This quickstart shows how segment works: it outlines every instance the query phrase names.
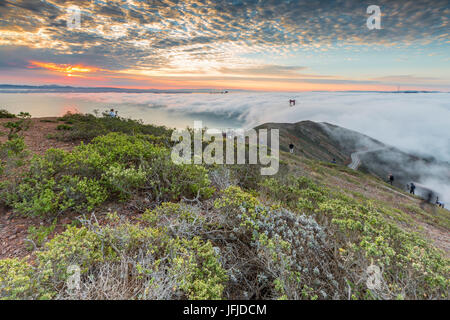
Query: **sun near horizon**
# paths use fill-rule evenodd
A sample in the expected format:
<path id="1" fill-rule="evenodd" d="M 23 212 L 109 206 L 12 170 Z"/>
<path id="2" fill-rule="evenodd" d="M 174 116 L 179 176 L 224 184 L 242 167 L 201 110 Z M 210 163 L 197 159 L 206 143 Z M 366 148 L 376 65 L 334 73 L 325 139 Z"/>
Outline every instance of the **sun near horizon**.
<path id="1" fill-rule="evenodd" d="M 450 10 L 446 1 L 437 1 L 432 5 L 419 1 L 378 1 L 380 28 L 369 28 L 367 20 L 374 16 L 365 2 L 349 0 L 337 2 L 279 1 L 268 2 L 263 5 L 253 1 L 159 1 L 116 0 L 103 3 L 91 1 L 50 1 L 6 1 L 0 5 L 2 20 L 0 27 L 0 83 L 36 85 L 52 84 L 78 86 L 153 89 L 234 89 L 264 91 L 365 90 L 427 90 L 448 91 L 450 87 L 450 68 L 448 22 Z M 28 19 L 17 19 L 20 15 Z"/>

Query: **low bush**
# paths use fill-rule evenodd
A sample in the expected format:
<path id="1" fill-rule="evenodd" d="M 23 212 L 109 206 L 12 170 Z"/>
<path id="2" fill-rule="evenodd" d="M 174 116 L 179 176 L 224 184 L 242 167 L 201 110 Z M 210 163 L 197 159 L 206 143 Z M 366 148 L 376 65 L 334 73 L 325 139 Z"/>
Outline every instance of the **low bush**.
<path id="1" fill-rule="evenodd" d="M 24 165 L 24 161 L 28 155 L 23 137 L 18 134 L 29 129 L 31 114 L 20 112 L 18 116 L 19 120 L 15 121 L 10 121 L 3 124 L 4 127 L 10 131 L 7 134 L 8 139 L 5 143 L 0 143 L 0 176 L 6 173 L 8 175 L 14 174 L 14 169 Z M 9 118 L 16 118 L 15 117 L 7 117 Z M 0 110 L 0 116 L 2 111 Z M 0 134 L 4 134 L 2 131 Z"/>
<path id="2" fill-rule="evenodd" d="M 48 238 L 54 231 L 56 227 L 57 219 L 54 219 L 51 225 L 49 226 L 45 226 L 43 225 L 38 227 L 32 226 L 31 225 L 28 229 L 28 236 L 26 240 L 24 240 L 28 242 L 28 249 L 31 250 L 35 249 L 42 246 L 48 239 Z"/>
<path id="3" fill-rule="evenodd" d="M 222 256 L 226 268 L 230 265 L 230 275 L 231 281 L 229 290 L 238 295 L 237 298 L 256 299 L 314 299 L 339 298 L 345 286 L 342 275 L 347 272 L 339 265 L 339 260 L 334 260 L 331 249 L 328 245 L 326 234 L 314 219 L 276 206 L 271 207 L 265 206 L 256 198 L 236 187 L 230 187 L 224 191 L 223 196 L 215 201 L 215 208 L 221 212 L 222 218 L 220 225 L 225 236 L 226 245 L 231 252 Z"/>
<path id="4" fill-rule="evenodd" d="M 17 137 L 17 138 L 10 140 L 0 144 L 0 204 L 6 204 L 7 192 L 10 186 L 14 184 L 14 178 L 17 174 L 17 170 L 22 167 L 27 163 L 27 159 L 29 152 L 26 148 L 23 137 Z"/>
<path id="5" fill-rule="evenodd" d="M 57 126 L 56 129 L 60 131 L 68 131 L 73 130 L 73 127 L 66 124 L 61 124 Z"/>
<path id="6" fill-rule="evenodd" d="M 102 116 L 98 117 L 91 114 L 75 114 L 69 113 L 57 120 L 66 122 L 58 126 L 62 129 L 57 134 L 52 137 L 64 141 L 83 141 L 88 142 L 96 137 L 107 134 L 111 132 L 116 132 L 131 135 L 135 135 L 139 134 L 150 135 L 155 137 L 159 137 L 161 143 L 163 140 L 166 146 L 170 146 L 170 138 L 172 130 L 162 126 L 149 125 L 145 124 L 141 121 L 118 117 Z"/>
<path id="7" fill-rule="evenodd" d="M 0 299 L 47 299 L 51 298 L 64 299 L 221 299 L 227 278 L 225 270 L 221 266 L 218 256 L 211 243 L 196 237 L 182 238 L 168 236 L 161 227 L 147 227 L 122 221 L 118 223 L 118 215 L 111 214 L 108 224 L 102 226 L 89 220 L 84 220 L 82 228 L 68 227 L 66 231 L 52 239 L 36 252 L 36 263 L 33 267 L 27 261 L 12 259 L 0 260 Z M 74 274 L 72 270 L 79 270 L 79 287 L 70 287 Z"/>
<path id="8" fill-rule="evenodd" d="M 81 144 L 72 151 L 68 152 L 58 149 L 50 149 L 42 156 L 35 156 L 31 161 L 29 169 L 25 172 L 22 179 L 12 187 L 5 197 L 8 204 L 19 212 L 29 215 L 41 215 L 56 214 L 71 210 L 75 210 L 81 212 L 90 211 L 109 199 L 116 199 L 123 200 L 127 199 L 135 192 L 140 192 L 153 201 L 159 202 L 179 199 L 183 197 L 190 198 L 209 198 L 214 191 L 209 185 L 210 183 L 206 169 L 201 166 L 193 165 L 176 165 L 171 161 L 169 149 L 155 145 L 149 141 L 149 137 L 144 135 L 130 136 L 118 133 L 111 133 L 107 135 L 95 138 L 90 144 Z"/>
<path id="9" fill-rule="evenodd" d="M 6 259 L 0 260 L 0 300 L 14 300 L 33 299 L 43 296 L 36 291 L 39 291 L 39 285 L 33 279 L 35 275 L 33 268 L 27 261 L 14 258 L 10 259 Z M 51 298 L 51 295 L 48 295 L 47 298 Z"/>
<path id="10" fill-rule="evenodd" d="M 4 109 L 0 109 L 0 119 L 3 118 L 14 118 L 17 117 L 13 114 Z"/>
<path id="11" fill-rule="evenodd" d="M 17 138 L 19 137 L 19 133 L 28 130 L 30 125 L 31 125 L 31 119 L 30 121 L 31 115 L 25 112 L 21 112 L 17 115 L 12 118 L 18 118 L 18 120 L 14 121 L 10 121 L 3 124 L 3 128 L 4 127 L 10 131 L 7 134 L 8 140 L 12 140 Z"/>
<path id="12" fill-rule="evenodd" d="M 402 230 L 380 209 L 372 202 L 368 201 L 362 202 L 319 186 L 307 178 L 291 179 L 287 184 L 274 179 L 267 179 L 262 185 L 263 194 L 269 198 L 306 213 L 317 220 L 329 236 L 329 246 L 334 247 L 341 257 L 335 259 L 342 259 L 345 269 L 351 271 L 345 279 L 352 293 L 351 297 L 357 299 L 377 298 L 392 299 L 401 296 L 407 299 L 425 298 L 430 299 L 447 299 L 450 281 L 447 276 L 450 269 L 448 260 L 443 253 L 433 247 L 417 234 Z M 361 277 L 370 264 L 376 264 L 382 269 L 383 275 L 382 287 L 378 290 L 368 290 Z"/>
<path id="13" fill-rule="evenodd" d="M 0 260 L 0 298 L 12 299 L 216 299 L 448 299 L 449 263 L 440 253 L 417 235 L 403 231 L 384 218 L 383 214 L 371 202 L 361 203 L 339 193 L 325 189 L 308 179 L 301 177 L 287 181 L 272 180 L 264 183 L 264 204 L 260 199 L 236 186 L 227 187 L 213 202 L 197 202 L 193 204 L 167 202 L 145 212 L 137 222 L 132 223 L 115 214 L 108 214 L 107 219 L 100 226 L 92 214 L 91 219 L 81 218 L 82 228 L 71 227 L 36 250 L 36 261 L 33 266 L 22 260 Z M 366 283 L 370 277 L 368 270 L 371 265 L 379 266 L 381 275 L 379 286 L 370 289 Z M 80 288 L 69 289 L 72 265 L 79 266 Z M 286 191 L 296 196 L 276 193 L 286 183 L 292 183 L 291 188 L 286 184 Z M 284 203 L 270 198 L 279 196 L 288 199 Z M 303 209 L 302 197 L 306 198 L 311 202 Z"/>

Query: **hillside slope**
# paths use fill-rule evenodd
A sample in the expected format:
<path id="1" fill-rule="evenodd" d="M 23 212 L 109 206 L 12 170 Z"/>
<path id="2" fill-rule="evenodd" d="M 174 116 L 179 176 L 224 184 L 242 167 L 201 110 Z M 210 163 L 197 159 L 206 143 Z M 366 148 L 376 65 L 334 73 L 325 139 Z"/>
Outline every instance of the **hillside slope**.
<path id="1" fill-rule="evenodd" d="M 50 132 L 52 139 L 42 136 L 36 157 L 20 161 L 23 150 L 20 136 L 3 144 L 0 149 L 4 168 L 0 187 L 0 299 L 359 299 L 448 299 L 450 257 L 449 220 L 448 211 L 429 206 L 419 207 L 422 201 L 370 174 L 353 170 L 344 165 L 313 159 L 312 154 L 325 156 L 333 147 L 333 142 L 328 142 L 318 151 L 313 150 L 317 136 L 308 136 L 311 150 L 308 156 L 281 151 L 280 171 L 274 176 L 262 177 L 259 165 L 175 165 L 170 156 L 170 130 L 154 127 L 130 120 L 84 115 L 69 115 L 54 122 L 64 124 L 67 130 Z M 68 269 L 75 264 L 82 267 L 80 289 L 74 292 L 67 289 Z M 51 146 L 55 138 L 78 144 L 67 151 L 57 148 L 41 153 L 44 146 Z M 368 286 L 369 270 L 379 266 L 380 283 L 375 287 Z M 303 133 L 318 130 L 314 123 Z M 87 143 L 79 144 L 80 138 L 87 139 Z M 34 122 L 36 128 L 46 122 Z"/>
<path id="2" fill-rule="evenodd" d="M 294 144 L 294 154 L 300 155 L 312 159 L 329 162 L 334 158 L 338 164 L 349 165 L 352 161 L 352 156 L 357 154 L 360 162 L 357 169 L 364 172 L 370 173 L 386 181 L 388 174 L 392 173 L 395 178 L 394 185 L 401 189 L 405 190 L 407 185 L 413 181 L 428 186 L 438 195 L 446 190 L 450 184 L 450 164 L 433 158 L 410 154 L 358 132 L 327 123 L 318 123 L 310 121 L 302 121 L 297 123 L 267 123 L 256 127 L 256 129 L 271 128 L 278 129 L 280 133 L 280 150 L 288 152 L 290 143 Z M 449 195 L 442 194 L 440 200 Z M 421 190 L 415 190 L 420 194 Z"/>
<path id="3" fill-rule="evenodd" d="M 308 159 L 300 155 L 293 155 L 287 152 L 281 152 L 281 160 L 287 164 L 288 172 L 283 172 L 283 175 L 290 176 L 307 176 L 325 185 L 331 189 L 341 192 L 358 201 L 372 201 L 379 205 L 390 209 L 391 219 L 403 229 L 413 232 L 417 232 L 421 234 L 426 238 L 431 240 L 436 246 L 445 251 L 447 256 L 450 257 L 450 214 L 448 210 L 437 208 L 433 211 L 431 207 L 427 207 L 421 208 L 422 199 L 387 183 L 377 177 L 367 173 L 353 170 L 345 166 L 340 165 L 336 165 L 326 162 Z"/>
<path id="4" fill-rule="evenodd" d="M 338 163 L 341 164 L 347 163 L 350 156 L 351 150 L 343 149 L 330 135 L 321 124 L 311 121 L 303 121 L 296 123 L 267 123 L 256 127 L 255 129 L 278 129 L 280 133 L 280 150 L 287 152 L 289 151 L 289 144 L 294 144 L 294 153 L 310 159 L 314 159 L 324 161 L 331 161 L 334 157 Z"/>

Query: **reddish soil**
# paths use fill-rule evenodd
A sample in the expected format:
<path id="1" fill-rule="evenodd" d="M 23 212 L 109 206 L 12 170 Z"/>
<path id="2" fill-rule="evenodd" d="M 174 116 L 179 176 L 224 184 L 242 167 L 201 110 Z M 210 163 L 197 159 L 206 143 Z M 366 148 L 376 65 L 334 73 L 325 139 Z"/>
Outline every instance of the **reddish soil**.
<path id="1" fill-rule="evenodd" d="M 28 227 L 33 226 L 38 227 L 42 225 L 50 225 L 51 221 L 45 221 L 41 218 L 20 217 L 0 206 L 0 259 L 15 257 L 23 257 L 29 255 L 30 251 L 26 249 L 26 244 L 25 240 L 28 236 Z M 24 136 L 26 145 L 31 154 L 43 154 L 48 148 L 60 148 L 69 151 L 77 144 L 72 142 L 64 142 L 53 139 L 48 139 L 46 135 L 52 134 L 57 132 L 56 127 L 63 122 L 56 121 L 57 118 L 32 118 L 30 128 L 26 131 L 19 133 Z M 71 218 L 65 218 L 59 222 L 55 232 L 61 231 L 64 224 L 70 223 Z M 7 133 L 7 129 L 3 128 L 2 124 L 15 119 L 0 119 L 0 132 Z M 7 137 L 0 134 L 0 142 L 6 141 Z M 49 120 L 55 122 L 44 122 Z"/>
<path id="2" fill-rule="evenodd" d="M 41 218 L 23 217 L 16 215 L 11 212 L 5 212 L 4 208 L 0 208 L 0 259 L 11 258 L 21 258 L 32 254 L 31 250 L 27 249 L 27 246 L 33 246 L 29 241 L 28 244 L 26 240 L 28 237 L 28 228 L 32 226 L 38 227 L 51 225 L 51 221 L 46 221 Z M 58 222 L 53 235 L 63 231 L 65 227 L 64 226 L 72 221 L 71 217 L 66 217 Z"/>
<path id="3" fill-rule="evenodd" d="M 26 131 L 19 133 L 24 136 L 26 145 L 31 152 L 35 154 L 43 154 L 47 149 L 52 148 L 60 148 L 66 150 L 70 150 L 77 144 L 72 142 L 65 142 L 59 141 L 55 139 L 48 139 L 47 136 L 49 134 L 53 134 L 57 132 L 56 127 L 64 122 L 58 122 L 57 118 L 51 117 L 53 118 L 48 117 L 44 118 L 35 118 L 31 119 L 31 123 L 30 128 Z M 14 121 L 14 119 L 0 119 L 0 132 L 6 133 L 9 131 L 6 129 L 1 125 L 9 121 Z M 0 142 L 3 142 L 7 140 L 7 136 L 0 136 Z M 43 121 L 56 121 L 54 122 L 41 122 Z"/>

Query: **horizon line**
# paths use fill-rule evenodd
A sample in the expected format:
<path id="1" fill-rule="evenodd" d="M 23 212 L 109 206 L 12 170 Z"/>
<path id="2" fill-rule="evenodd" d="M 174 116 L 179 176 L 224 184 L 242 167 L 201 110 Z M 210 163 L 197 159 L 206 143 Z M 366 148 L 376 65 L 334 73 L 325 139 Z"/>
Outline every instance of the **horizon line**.
<path id="1" fill-rule="evenodd" d="M 111 90 L 118 92 L 137 93 L 215 93 L 229 93 L 234 91 L 243 92 L 284 92 L 288 93 L 293 92 L 369 92 L 392 93 L 449 93 L 449 91 L 433 90 L 355 90 L 310 90 L 288 91 L 253 90 L 249 89 L 229 89 L 225 88 L 221 89 L 215 88 L 181 88 L 177 89 L 139 88 L 130 88 L 101 86 L 75 86 L 52 84 L 39 85 L 17 84 L 9 84 L 5 83 L 0 85 L 0 89 L 11 89 L 8 91 L 0 90 L 0 93 L 28 93 L 25 91 L 14 91 L 14 89 L 33 90 L 39 90 L 44 93 L 46 90 L 53 89 L 53 91 L 48 91 L 46 92 L 57 92 L 59 91 L 64 92 L 66 90 L 76 90 L 79 92 L 83 92 L 82 90 L 94 90 L 97 92 L 111 92 Z M 87 93 L 93 93 L 91 92 L 84 92 Z"/>

